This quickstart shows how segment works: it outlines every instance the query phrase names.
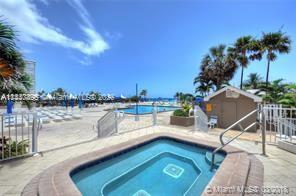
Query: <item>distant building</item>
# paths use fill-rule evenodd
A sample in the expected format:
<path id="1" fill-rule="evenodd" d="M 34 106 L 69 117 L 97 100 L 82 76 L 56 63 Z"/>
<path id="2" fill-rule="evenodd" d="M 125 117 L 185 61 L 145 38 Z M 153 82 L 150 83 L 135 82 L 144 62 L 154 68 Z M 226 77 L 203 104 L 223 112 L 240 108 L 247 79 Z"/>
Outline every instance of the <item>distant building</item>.
<path id="1" fill-rule="evenodd" d="M 32 61 L 25 61 L 26 63 L 26 68 L 25 70 L 26 72 L 30 77 L 32 81 L 32 86 L 29 91 L 29 93 L 36 93 L 36 79 L 35 74 L 36 62 Z"/>

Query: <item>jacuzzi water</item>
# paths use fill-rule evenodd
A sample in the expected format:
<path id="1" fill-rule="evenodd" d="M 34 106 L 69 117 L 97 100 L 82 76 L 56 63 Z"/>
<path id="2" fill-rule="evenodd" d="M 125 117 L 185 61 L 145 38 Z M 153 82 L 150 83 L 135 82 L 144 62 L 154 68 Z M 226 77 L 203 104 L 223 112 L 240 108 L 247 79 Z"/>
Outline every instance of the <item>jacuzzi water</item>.
<path id="1" fill-rule="evenodd" d="M 81 193 L 86 196 L 100 195 L 121 196 L 148 196 L 167 195 L 171 196 L 186 195 L 200 195 L 215 173 L 215 170 L 211 171 L 209 163 L 205 159 L 206 152 L 211 150 L 204 148 L 195 146 L 179 142 L 169 139 L 159 139 L 132 150 L 104 161 L 98 162 L 93 165 L 74 172 L 71 177 Z"/>

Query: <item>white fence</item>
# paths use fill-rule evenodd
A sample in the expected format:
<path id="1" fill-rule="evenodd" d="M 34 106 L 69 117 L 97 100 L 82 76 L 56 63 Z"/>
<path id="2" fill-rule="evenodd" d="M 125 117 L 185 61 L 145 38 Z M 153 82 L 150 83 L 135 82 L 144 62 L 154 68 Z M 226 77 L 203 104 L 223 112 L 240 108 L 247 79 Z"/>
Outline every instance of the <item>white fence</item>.
<path id="1" fill-rule="evenodd" d="M 1 120 L 0 151 L 0 162 L 2 161 L 27 155 L 37 153 L 37 149 L 38 127 L 39 121 L 36 113 L 28 113 L 20 112 L 22 113 L 4 114 L 0 115 Z"/>
<path id="2" fill-rule="evenodd" d="M 270 143 L 277 143 L 278 140 L 283 140 L 291 142 L 296 143 L 296 108 L 292 108 L 284 107 L 278 104 L 259 104 L 258 107 L 258 112 L 257 123 L 265 127 L 266 137 L 266 141 Z M 195 123 L 195 130 L 200 131 L 208 131 L 209 121 L 207 116 L 202 110 L 199 106 L 195 106 L 194 111 Z M 260 113 L 264 115 L 259 116 Z"/>
<path id="3" fill-rule="evenodd" d="M 275 143 L 279 140 L 283 140 L 292 142 L 296 142 L 296 108 L 290 108 L 284 107 L 281 105 L 271 104 L 267 104 L 269 105 L 261 105 L 262 108 L 264 113 L 265 118 L 264 125 L 266 129 L 267 137 L 267 141 L 274 143 Z"/>

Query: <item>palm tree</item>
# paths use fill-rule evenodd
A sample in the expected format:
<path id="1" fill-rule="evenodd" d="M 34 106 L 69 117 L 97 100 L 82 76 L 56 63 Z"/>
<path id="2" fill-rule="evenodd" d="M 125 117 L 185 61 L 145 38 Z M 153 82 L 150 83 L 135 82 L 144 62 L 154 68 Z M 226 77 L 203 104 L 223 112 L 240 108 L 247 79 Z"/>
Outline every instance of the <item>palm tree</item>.
<path id="1" fill-rule="evenodd" d="M 237 68 L 237 64 L 233 55 L 233 53 L 228 52 L 227 54 L 226 51 L 226 46 L 221 44 L 217 46 L 210 48 L 210 50 L 209 54 L 206 54 L 202 60 L 200 67 L 201 71 L 198 77 L 208 84 L 211 83 L 216 87 L 216 91 L 220 89 L 224 83 L 226 83 L 232 79 Z"/>
<path id="2" fill-rule="evenodd" d="M 198 92 L 203 96 L 207 96 L 211 90 L 212 88 L 213 90 L 213 86 L 212 82 L 205 79 L 201 73 L 200 75 L 195 78 L 194 81 L 194 85 L 199 85 L 196 88 L 195 92 L 197 93 Z"/>
<path id="3" fill-rule="evenodd" d="M 0 24 L 0 48 L 2 49 L 11 50 L 15 50 L 15 42 L 16 36 L 14 32 L 13 27 L 7 24 L 3 21 L 1 19 Z"/>
<path id="4" fill-rule="evenodd" d="M 294 83 L 295 84 L 290 84 L 286 85 L 286 91 L 287 91 L 281 98 L 278 102 L 279 103 L 285 105 L 285 106 L 296 107 L 296 84 Z"/>
<path id="5" fill-rule="evenodd" d="M 181 100 L 181 96 L 182 98 L 183 94 L 182 92 L 176 92 L 174 96 L 177 100 L 179 103 Z"/>
<path id="6" fill-rule="evenodd" d="M 46 94 L 47 93 L 43 90 L 37 92 L 38 96 L 45 96 Z"/>
<path id="7" fill-rule="evenodd" d="M 4 22 L 0 20 L 0 87 L 2 93 L 24 93 L 28 91 L 32 84 L 32 82 L 29 76 L 25 71 L 26 64 L 21 54 L 17 50 L 15 42 L 16 36 L 12 27 Z"/>
<path id="8" fill-rule="evenodd" d="M 141 90 L 140 95 L 140 99 L 142 97 L 145 102 L 145 100 L 147 95 L 147 91 L 148 90 L 145 89 Z"/>
<path id="9" fill-rule="evenodd" d="M 143 96 L 145 98 L 147 95 L 147 91 L 148 90 L 144 89 L 140 92 L 140 96 Z"/>
<path id="10" fill-rule="evenodd" d="M 185 95 L 184 93 L 181 99 L 181 102 L 187 104 L 188 103 L 192 103 L 194 100 L 194 96 L 193 95 L 189 93 L 185 93 Z"/>
<path id="11" fill-rule="evenodd" d="M 287 54 L 290 52 L 291 48 L 291 39 L 284 33 L 280 31 L 277 32 L 265 33 L 264 32 L 262 38 L 255 43 L 252 49 L 254 53 L 252 56 L 253 59 L 257 59 L 261 60 L 263 55 L 266 53 L 267 62 L 266 83 L 266 88 L 268 89 L 269 78 L 270 64 L 271 62 L 275 61 L 277 57 L 277 53 L 280 54 Z"/>
<path id="12" fill-rule="evenodd" d="M 249 58 L 247 55 L 251 48 L 252 38 L 253 40 L 252 36 L 244 36 L 237 39 L 233 46 L 228 49 L 228 52 L 232 54 L 241 68 L 241 74 L 240 89 L 242 89 L 243 83 L 244 68 L 248 68 L 247 67 L 249 63 Z"/>
<path id="13" fill-rule="evenodd" d="M 245 81 L 244 86 L 248 88 L 257 89 L 258 85 L 262 82 L 262 78 L 259 74 L 255 73 L 250 73 L 248 76 L 248 80 Z"/>
<path id="14" fill-rule="evenodd" d="M 277 103 L 288 91 L 286 87 L 287 87 L 287 84 L 283 83 L 283 79 L 279 79 L 272 81 L 268 87 L 267 89 L 266 86 L 262 88 L 262 91 L 266 91 L 266 95 L 263 97 L 265 101 L 267 101 L 271 103 Z"/>
<path id="15" fill-rule="evenodd" d="M 200 85 L 196 87 L 195 91 L 196 93 L 199 92 L 202 97 L 203 97 L 207 96 L 209 91 L 210 91 L 209 86 L 205 85 L 207 84 L 201 83 Z"/>
<path id="16" fill-rule="evenodd" d="M 194 96 L 192 94 L 188 93 L 176 92 L 176 93 L 174 97 L 178 99 L 178 103 L 179 102 L 182 104 L 186 103 L 191 102 L 194 100 Z"/>
<path id="17" fill-rule="evenodd" d="M 92 102 L 95 103 L 93 102 L 97 102 L 101 101 L 101 93 L 97 91 L 90 91 L 88 94 L 88 95 L 91 99 Z"/>
<path id="18" fill-rule="evenodd" d="M 62 96 L 67 95 L 67 93 L 65 89 L 58 87 L 60 88 L 58 88 L 50 93 L 52 94 L 50 95 L 57 96 Z"/>

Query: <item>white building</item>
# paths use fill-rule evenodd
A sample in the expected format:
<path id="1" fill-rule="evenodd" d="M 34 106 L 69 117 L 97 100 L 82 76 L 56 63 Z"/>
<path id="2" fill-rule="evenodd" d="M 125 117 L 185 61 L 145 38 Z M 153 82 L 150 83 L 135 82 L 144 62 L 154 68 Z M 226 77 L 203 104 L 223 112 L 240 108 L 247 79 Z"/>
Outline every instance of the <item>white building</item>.
<path id="1" fill-rule="evenodd" d="M 35 74 L 36 62 L 32 61 L 25 61 L 26 63 L 26 71 L 27 73 L 30 77 L 32 81 L 32 86 L 29 92 L 30 93 L 36 93 L 36 79 Z"/>

